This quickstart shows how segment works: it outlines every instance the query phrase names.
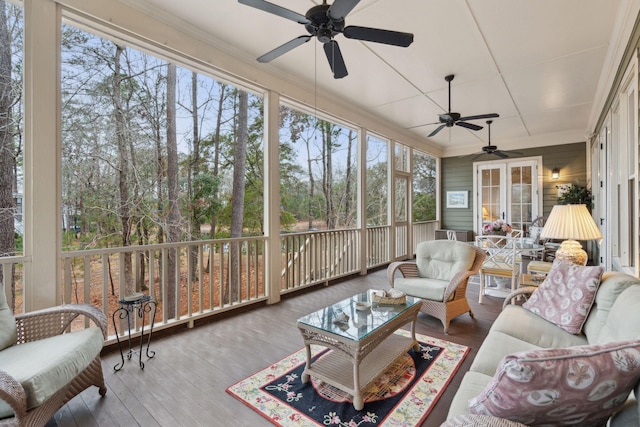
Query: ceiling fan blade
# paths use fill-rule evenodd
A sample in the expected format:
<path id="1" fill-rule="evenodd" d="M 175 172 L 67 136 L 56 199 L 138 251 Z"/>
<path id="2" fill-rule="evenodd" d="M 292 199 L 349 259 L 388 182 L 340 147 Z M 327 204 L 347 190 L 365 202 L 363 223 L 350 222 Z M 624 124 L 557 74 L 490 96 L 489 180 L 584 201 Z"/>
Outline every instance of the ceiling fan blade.
<path id="1" fill-rule="evenodd" d="M 441 122 L 435 122 L 431 123 L 423 124 L 419 125 L 411 126 L 405 129 L 412 129 L 420 127 L 428 126 L 432 125 L 441 124 Z"/>
<path id="2" fill-rule="evenodd" d="M 300 36 L 288 42 L 257 58 L 258 62 L 264 63 L 269 62 L 274 59 L 295 48 L 309 41 L 312 36 Z"/>
<path id="3" fill-rule="evenodd" d="M 469 123 L 462 121 L 458 121 L 454 123 L 456 124 L 455 125 L 459 126 L 476 131 L 483 129 L 483 127 L 481 126 L 470 123 Z"/>
<path id="4" fill-rule="evenodd" d="M 493 154 L 501 158 L 506 158 L 510 157 L 508 155 L 504 153 L 499 150 L 497 150 L 492 153 Z"/>
<path id="5" fill-rule="evenodd" d="M 468 116 L 459 118 L 459 120 L 464 121 L 465 121 L 490 118 L 495 118 L 499 117 L 499 114 L 495 113 L 491 113 L 487 114 L 484 114 L 472 116 Z"/>
<path id="6" fill-rule="evenodd" d="M 444 124 L 442 124 L 428 135 L 428 137 L 430 137 L 434 136 L 443 129 L 446 125 Z"/>
<path id="7" fill-rule="evenodd" d="M 486 154 L 488 154 L 483 152 L 478 154 L 470 160 L 472 160 L 472 161 L 477 159 L 485 155 Z"/>
<path id="8" fill-rule="evenodd" d="M 346 26 L 343 31 L 344 36 L 348 38 L 379 43 L 404 47 L 408 47 L 413 41 L 414 35 L 410 33 L 399 32 L 395 31 L 357 26 Z"/>
<path id="9" fill-rule="evenodd" d="M 335 40 L 331 40 L 331 41 L 324 44 L 324 50 L 326 54 L 327 58 L 335 79 L 343 78 L 348 75 L 347 69 L 338 44 Z"/>
<path id="10" fill-rule="evenodd" d="M 361 0 L 335 0 L 333 4 L 329 8 L 327 12 L 328 16 L 332 19 L 336 21 L 342 21 Z"/>
<path id="11" fill-rule="evenodd" d="M 523 153 L 521 152 L 515 151 L 503 150 L 499 150 L 503 153 L 510 155 L 523 155 Z"/>
<path id="12" fill-rule="evenodd" d="M 298 13 L 277 5 L 268 2 L 263 0 L 238 0 L 239 3 L 252 7 L 256 8 L 263 11 L 297 22 L 301 24 L 309 24 L 310 22 L 305 16 Z"/>

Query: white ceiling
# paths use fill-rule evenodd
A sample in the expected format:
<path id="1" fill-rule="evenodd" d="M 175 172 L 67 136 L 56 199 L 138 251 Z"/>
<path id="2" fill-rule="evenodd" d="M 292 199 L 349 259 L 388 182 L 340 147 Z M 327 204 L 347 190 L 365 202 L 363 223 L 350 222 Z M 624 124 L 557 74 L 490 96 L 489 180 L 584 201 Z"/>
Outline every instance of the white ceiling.
<path id="1" fill-rule="evenodd" d="M 297 36 L 308 34 L 303 25 L 241 4 L 234 0 L 125 0 L 128 4 L 158 16 L 178 27 L 191 26 L 220 48 L 282 77 L 303 83 L 385 119 L 424 138 L 437 126 L 431 124 L 448 108 L 446 74 L 456 74 L 452 84 L 452 110 L 464 116 L 498 112 L 491 129 L 492 143 L 503 150 L 584 141 L 602 106 L 594 105 L 611 62 L 610 47 L 619 35 L 615 32 L 629 2 L 621 0 L 362 0 L 347 17 L 346 24 L 414 33 L 414 43 L 406 49 L 336 36 L 350 75 L 340 80 L 333 79 L 320 42 L 314 39 L 266 64 L 258 64 L 254 59 Z M 476 132 L 456 126 L 444 129 L 429 142 L 441 146 L 445 156 L 478 152 L 488 139 L 486 128 Z M 276 4 L 302 14 L 319 1 L 301 0 L 271 0 Z M 482 120 L 473 122 L 485 126 Z"/>

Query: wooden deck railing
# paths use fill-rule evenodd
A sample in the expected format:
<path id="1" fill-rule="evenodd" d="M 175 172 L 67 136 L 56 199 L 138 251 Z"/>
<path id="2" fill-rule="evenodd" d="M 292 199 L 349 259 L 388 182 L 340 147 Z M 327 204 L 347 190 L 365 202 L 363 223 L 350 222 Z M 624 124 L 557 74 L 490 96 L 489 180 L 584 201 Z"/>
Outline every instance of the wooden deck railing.
<path id="1" fill-rule="evenodd" d="M 265 285 L 266 264 L 265 257 L 266 236 L 237 238 L 63 252 L 61 256 L 61 303 L 88 303 L 100 308 L 109 318 L 110 343 L 115 340 L 115 329 L 110 317 L 118 306 L 118 301 L 132 292 L 145 292 L 158 302 L 154 328 L 165 328 L 187 323 L 190 327 L 196 320 L 268 299 L 268 289 Z M 281 235 L 281 275 L 280 294 L 361 272 L 360 229 L 346 229 L 285 234 Z M 382 266 L 391 261 L 390 225 L 366 228 L 366 244 L 364 257 L 367 269 Z M 0 257 L 0 284 L 4 285 L 6 296 L 11 297 L 11 285 L 15 286 L 16 312 L 23 312 L 23 264 L 30 261 L 25 257 Z M 420 241 L 433 239 L 439 222 L 413 223 L 413 247 Z M 408 231 L 404 228 L 396 233 L 397 240 L 406 243 Z M 132 329 L 139 331 L 141 319 L 137 319 Z M 238 253 L 237 262 L 232 262 L 234 250 Z"/>
<path id="2" fill-rule="evenodd" d="M 18 256 L 12 256 L 8 257 L 0 257 L 0 284 L 4 290 L 8 305 L 15 313 L 22 313 L 24 310 L 24 290 L 23 271 L 24 263 L 29 262 L 28 257 Z"/>

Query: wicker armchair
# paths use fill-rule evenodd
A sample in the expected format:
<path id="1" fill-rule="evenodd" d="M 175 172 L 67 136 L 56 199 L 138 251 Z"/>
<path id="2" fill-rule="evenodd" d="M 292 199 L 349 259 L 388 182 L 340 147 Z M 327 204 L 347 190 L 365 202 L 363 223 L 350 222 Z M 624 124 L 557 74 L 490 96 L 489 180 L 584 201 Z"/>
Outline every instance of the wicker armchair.
<path id="1" fill-rule="evenodd" d="M 473 319 L 473 314 L 466 297 L 467 286 L 469 277 L 477 274 L 486 256 L 485 251 L 473 245 L 463 242 L 438 240 L 419 243 L 416 250 L 416 262 L 394 262 L 389 265 L 387 271 L 388 279 L 392 287 L 398 288 L 408 295 L 423 299 L 421 311 L 439 319 L 442 323 L 446 335 L 451 319 L 468 312 Z M 398 271 L 402 274 L 402 278 L 395 277 Z"/>
<path id="2" fill-rule="evenodd" d="M 36 342 L 47 338 L 46 345 L 52 346 L 52 353 L 59 353 L 62 345 L 70 346 L 72 351 L 63 358 L 71 360 L 74 346 L 84 346 L 83 341 L 92 343 L 77 352 L 83 352 L 86 359 L 94 358 L 84 369 L 75 362 L 79 371 L 71 381 L 57 390 L 53 390 L 48 398 L 38 406 L 30 407 L 33 391 L 27 392 L 21 381 L 5 370 L 10 370 L 9 364 L 0 364 L 0 396 L 5 410 L 12 410 L 14 415 L 0 420 L 0 426 L 44 426 L 55 414 L 63 406 L 76 395 L 92 385 L 98 387 L 100 395 L 104 396 L 107 390 L 104 381 L 100 356 L 103 341 L 107 336 L 107 321 L 104 313 L 94 307 L 87 305 L 75 305 L 69 304 L 36 311 L 15 316 L 16 332 L 16 342 L 1 350 L 0 353 L 12 353 L 12 359 L 24 349 L 26 356 L 19 369 L 21 375 L 30 370 L 27 365 L 32 358 L 28 355 L 36 351 L 43 352 L 43 342 Z M 90 319 L 98 328 L 92 327 L 90 331 L 67 333 L 71 322 L 80 316 Z M 0 286 L 0 312 L 4 311 L 2 321 L 14 319 L 7 307 L 2 286 Z M 38 372 L 44 370 L 43 366 L 37 366 L 33 369 Z M 61 344 L 60 337 L 64 337 L 65 342 Z M 10 329 L 3 324 L 4 330 Z"/>

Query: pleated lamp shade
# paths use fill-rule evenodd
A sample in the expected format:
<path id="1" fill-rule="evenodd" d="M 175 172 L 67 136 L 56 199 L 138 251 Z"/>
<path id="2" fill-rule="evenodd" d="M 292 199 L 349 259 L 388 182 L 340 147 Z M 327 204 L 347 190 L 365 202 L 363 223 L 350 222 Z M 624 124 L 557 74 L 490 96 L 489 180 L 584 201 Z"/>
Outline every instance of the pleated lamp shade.
<path id="1" fill-rule="evenodd" d="M 597 240 L 601 241 L 602 235 L 598 227 L 584 204 L 579 205 L 555 205 L 552 210 L 547 220 L 541 233 L 540 238 L 545 239 L 566 239 L 561 245 L 560 249 L 556 253 L 556 258 L 573 262 L 582 265 L 586 264 L 587 259 L 587 255 L 578 240 Z"/>

